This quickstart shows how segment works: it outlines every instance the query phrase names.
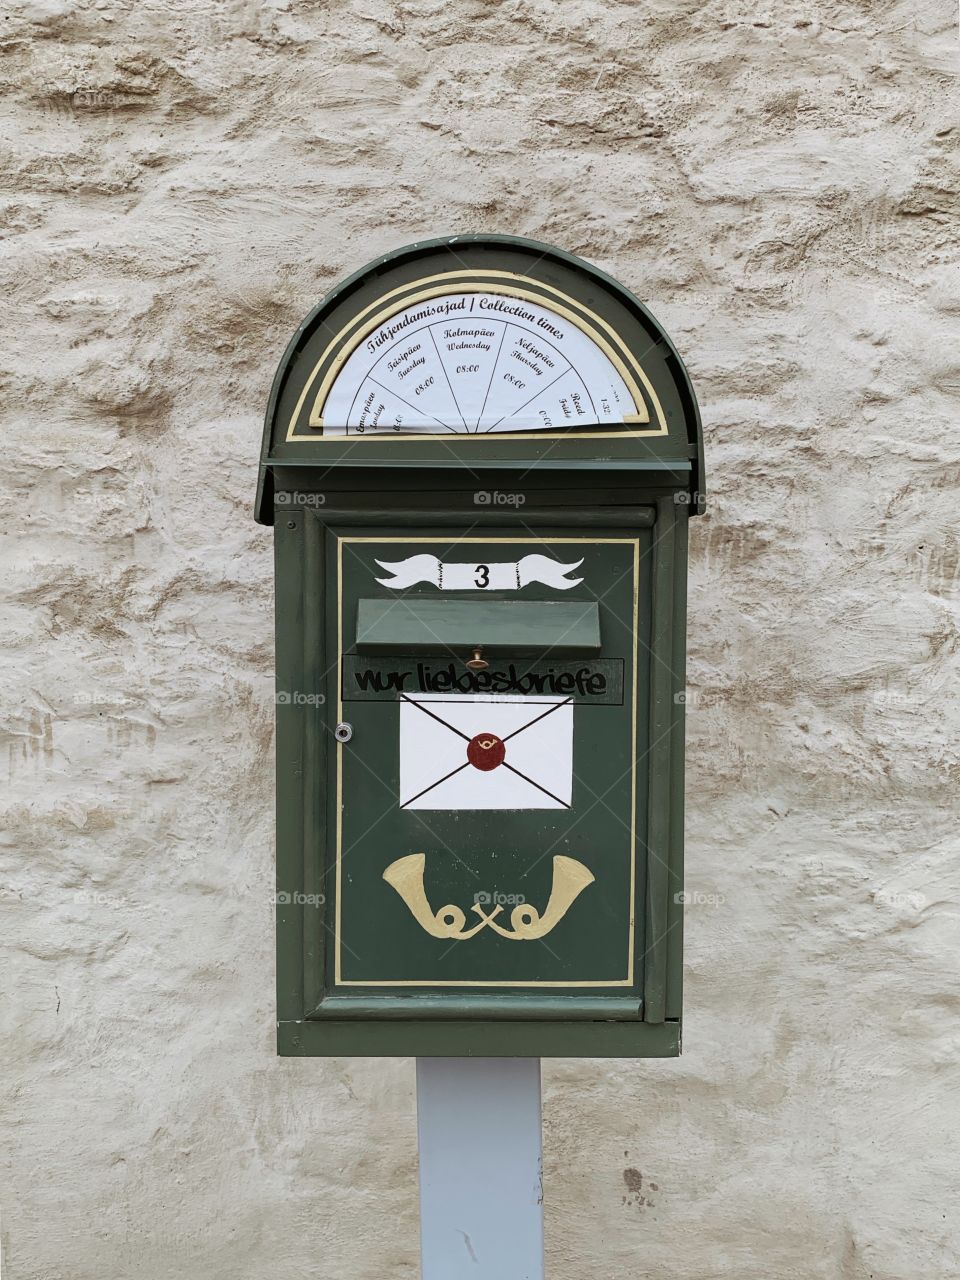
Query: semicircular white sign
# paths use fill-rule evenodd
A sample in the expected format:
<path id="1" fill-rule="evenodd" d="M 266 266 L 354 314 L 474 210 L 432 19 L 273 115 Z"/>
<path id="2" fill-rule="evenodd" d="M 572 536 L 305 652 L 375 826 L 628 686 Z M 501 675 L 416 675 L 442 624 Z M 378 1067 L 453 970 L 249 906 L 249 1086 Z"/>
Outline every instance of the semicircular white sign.
<path id="1" fill-rule="evenodd" d="M 503 294 L 472 292 L 445 295 L 413 304 L 386 319 L 364 336 L 343 364 L 310 420 L 328 435 L 417 433 L 436 434 L 475 434 L 565 429 L 611 423 L 649 421 L 645 406 L 637 402 L 610 355 L 577 324 L 535 302 Z"/>

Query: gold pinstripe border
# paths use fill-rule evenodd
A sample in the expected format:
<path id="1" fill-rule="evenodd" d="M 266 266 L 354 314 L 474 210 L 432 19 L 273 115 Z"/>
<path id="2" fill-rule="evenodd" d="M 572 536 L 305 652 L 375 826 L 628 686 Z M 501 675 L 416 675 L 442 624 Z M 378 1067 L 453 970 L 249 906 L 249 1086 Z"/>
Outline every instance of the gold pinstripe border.
<path id="1" fill-rule="evenodd" d="M 669 434 L 661 403 L 647 375 L 614 328 L 589 308 L 553 286 L 535 280 L 539 293 L 497 281 L 531 281 L 518 273 L 490 269 L 450 271 L 421 278 L 387 292 L 359 312 L 330 341 L 308 377 L 288 423 L 285 442 L 325 443 L 372 439 L 430 440 L 429 433 L 399 433 L 388 436 L 380 434 L 350 436 L 296 435 L 296 425 L 321 368 L 335 353 L 316 393 L 308 425 L 322 426 L 322 408 L 336 375 L 363 338 L 386 319 L 420 300 L 455 292 L 491 292 L 549 305 L 545 292 L 562 301 L 552 308 L 578 326 L 614 363 L 633 398 L 637 414 L 624 416 L 625 423 L 650 421 L 641 385 L 654 408 L 657 425 L 646 429 L 632 429 L 607 432 L 571 430 L 560 433 L 543 432 L 493 433 L 496 440 L 541 439 L 651 437 Z M 462 433 L 462 439 L 490 439 L 490 433 Z M 389 299 L 393 300 L 370 320 L 370 313 Z M 452 281 L 465 286 L 469 280 L 473 287 L 448 288 Z M 580 317 L 563 303 L 577 309 L 590 319 Z"/>
<path id="2" fill-rule="evenodd" d="M 634 960 L 636 917 L 636 871 L 637 733 L 639 590 L 640 538 L 527 537 L 468 537 L 455 539 L 456 545 L 477 544 L 542 544 L 632 545 L 634 549 L 633 570 L 633 687 L 631 724 L 630 907 L 628 934 L 627 975 L 625 979 L 558 982 L 551 981 L 415 980 L 343 980 L 341 960 L 342 900 L 342 873 L 343 751 L 337 750 L 336 785 L 336 901 L 334 986 L 383 987 L 604 988 L 632 986 L 634 982 Z M 450 544 L 450 536 L 381 536 L 337 537 L 337 723 L 343 719 L 342 675 L 343 653 L 343 546 L 356 543 Z"/>

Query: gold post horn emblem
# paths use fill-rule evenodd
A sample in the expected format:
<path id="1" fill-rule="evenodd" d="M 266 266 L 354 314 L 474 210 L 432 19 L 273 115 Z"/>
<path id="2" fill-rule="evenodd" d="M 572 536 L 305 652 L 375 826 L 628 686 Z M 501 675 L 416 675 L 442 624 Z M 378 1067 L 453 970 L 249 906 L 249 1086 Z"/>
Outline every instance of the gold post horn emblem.
<path id="1" fill-rule="evenodd" d="M 550 932 L 563 917 L 583 890 L 596 878 L 581 862 L 563 855 L 553 857 L 553 883 L 549 900 L 543 914 L 527 903 L 513 907 L 510 918 L 511 929 L 506 929 L 494 920 L 503 908 L 498 905 L 488 914 L 480 904 L 474 904 L 472 910 L 481 917 L 480 923 L 471 929 L 465 929 L 466 915 L 459 907 L 449 904 L 433 912 L 424 888 L 425 855 L 420 853 L 406 856 L 390 864 L 383 873 L 383 879 L 395 889 L 421 927 L 433 937 L 448 939 L 466 939 L 472 937 L 488 925 L 502 937 L 515 940 L 531 940 L 541 938 Z"/>

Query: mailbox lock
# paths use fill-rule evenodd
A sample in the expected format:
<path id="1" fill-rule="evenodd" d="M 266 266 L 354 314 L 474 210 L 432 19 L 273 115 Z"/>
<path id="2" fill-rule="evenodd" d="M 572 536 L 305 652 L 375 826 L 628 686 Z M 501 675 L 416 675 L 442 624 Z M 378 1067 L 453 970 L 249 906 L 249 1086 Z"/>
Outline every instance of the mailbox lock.
<path id="1" fill-rule="evenodd" d="M 347 743 L 352 739 L 353 733 L 353 728 L 351 724 L 347 722 L 339 722 L 334 729 L 334 735 L 337 741 L 341 743 Z"/>
<path id="2" fill-rule="evenodd" d="M 466 667 L 472 671 L 482 671 L 487 669 L 489 664 L 482 656 L 482 646 L 474 646 L 472 657 L 465 662 Z"/>

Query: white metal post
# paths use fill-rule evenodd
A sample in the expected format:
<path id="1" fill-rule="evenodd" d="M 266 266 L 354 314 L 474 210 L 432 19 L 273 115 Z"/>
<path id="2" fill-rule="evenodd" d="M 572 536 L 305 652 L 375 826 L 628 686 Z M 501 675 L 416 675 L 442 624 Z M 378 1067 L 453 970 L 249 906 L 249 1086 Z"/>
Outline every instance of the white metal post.
<path id="1" fill-rule="evenodd" d="M 544 1280 L 543 1235 L 540 1062 L 537 1058 L 421 1058 L 417 1060 L 417 1076 L 422 1280 Z"/>

